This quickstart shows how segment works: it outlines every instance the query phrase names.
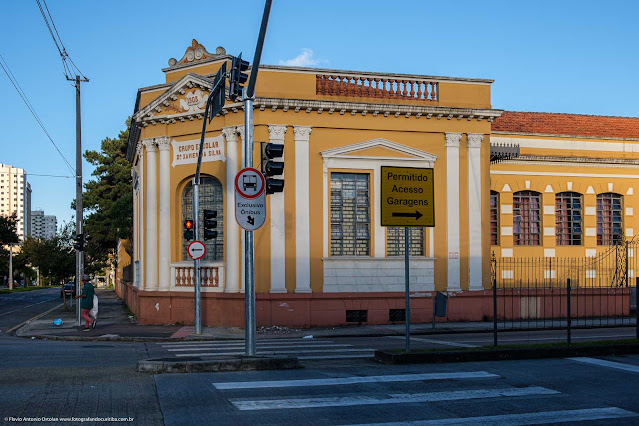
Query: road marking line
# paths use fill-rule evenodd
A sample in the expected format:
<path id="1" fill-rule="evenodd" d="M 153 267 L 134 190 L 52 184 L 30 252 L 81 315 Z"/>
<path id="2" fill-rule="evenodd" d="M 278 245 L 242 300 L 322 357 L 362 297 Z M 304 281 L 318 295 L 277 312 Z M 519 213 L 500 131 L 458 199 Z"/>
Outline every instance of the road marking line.
<path id="1" fill-rule="evenodd" d="M 268 343 L 257 343 L 256 346 L 259 347 L 269 346 L 286 347 L 312 347 L 325 346 L 330 345 L 335 343 L 328 341 L 326 342 L 318 342 L 302 344 L 298 342 L 288 342 L 280 343 L 276 342 Z M 242 343 L 223 344 L 211 343 L 206 343 L 183 345 L 168 345 L 162 344 L 161 346 L 165 348 L 182 348 L 210 347 L 228 348 L 239 347 L 243 347 L 246 345 L 242 342 Z M 344 344 L 347 346 L 354 346 L 349 344 Z"/>
<path id="2" fill-rule="evenodd" d="M 396 422 L 352 425 L 355 426 L 389 426 L 412 425 L 427 426 L 450 425 L 485 424 L 512 425 L 528 425 L 552 423 L 584 421 L 631 417 L 639 415 L 634 412 L 615 407 L 608 407 L 604 408 L 553 411 L 534 413 L 527 413 L 503 415 L 456 418 L 400 422 Z"/>
<path id="3" fill-rule="evenodd" d="M 529 387 L 523 388 L 483 389 L 411 394 L 389 394 L 384 397 L 362 396 L 315 398 L 284 399 L 248 400 L 230 400 L 237 409 L 242 410 L 291 409 L 306 408 L 335 407 L 386 404 L 400 404 L 424 402 L 449 401 L 504 397 L 518 397 L 538 395 L 552 395 L 557 394 L 561 392 L 541 387 Z"/>
<path id="4" fill-rule="evenodd" d="M 477 345 L 465 344 L 466 343 L 451 342 L 439 340 L 423 338 L 411 337 L 411 341 L 416 341 L 437 344 L 442 345 L 471 348 L 478 347 Z M 386 336 L 390 338 L 405 340 L 405 336 Z"/>
<path id="5" fill-rule="evenodd" d="M 571 358 L 566 358 L 566 359 L 574 361 L 606 367 L 611 368 L 628 371 L 636 373 L 639 373 L 639 366 L 632 365 L 615 362 L 598 359 L 594 358 L 584 357 L 573 357 Z"/>
<path id="6" fill-rule="evenodd" d="M 58 298 L 54 298 L 50 299 L 36 303 L 29 305 L 24 306 L 19 309 L 14 310 L 2 313 L 0 316 L 6 315 L 12 313 L 22 311 L 26 308 L 28 307 L 37 305 L 43 303 L 49 302 L 53 300 L 55 300 Z"/>
<path id="7" fill-rule="evenodd" d="M 368 383 L 406 382 L 413 381 L 438 380 L 453 379 L 488 378 L 497 378 L 501 376 L 483 371 L 472 371 L 470 372 L 432 373 L 416 374 L 392 375 L 368 376 L 358 376 L 339 378 L 306 379 L 290 380 L 260 381 L 235 382 L 213 383 L 213 386 L 220 390 L 270 388 L 318 386 L 347 385 L 349 384 Z"/>
<path id="8" fill-rule="evenodd" d="M 331 342 L 331 339 L 315 339 L 293 338 L 281 338 L 263 339 L 257 339 L 257 344 L 263 343 L 284 342 L 312 343 L 317 342 Z M 196 340 L 190 341 L 168 342 L 163 344 L 170 345 L 194 344 L 209 343 L 232 344 L 240 343 L 244 344 L 244 339 L 235 339 L 231 340 Z"/>
<path id="9" fill-rule="evenodd" d="M 6 334 L 12 333 L 26 324 L 31 321 L 38 319 L 43 316 L 63 306 L 65 304 L 63 303 L 58 305 L 57 305 L 50 309 L 31 318 L 11 328 L 6 330 Z"/>
<path id="10" fill-rule="evenodd" d="M 240 345 L 231 347 L 222 347 L 210 346 L 203 346 L 184 348 L 166 349 L 172 352 L 181 351 L 204 350 L 208 350 L 221 349 L 225 350 L 232 349 L 242 349 L 244 348 L 243 344 L 241 347 Z M 341 345 L 323 345 L 313 346 L 313 348 L 320 348 L 343 347 L 352 347 L 352 345 L 346 345 L 348 344 Z M 286 349 L 283 347 L 278 345 L 270 346 L 262 345 L 264 346 L 258 346 L 257 349 Z M 308 346 L 305 348 L 309 348 Z"/>
<path id="11" fill-rule="evenodd" d="M 314 350 L 299 350 L 267 351 L 258 351 L 258 355 L 270 355 L 287 354 L 310 353 L 335 353 L 335 357 L 338 357 L 340 353 L 345 352 L 361 352 L 374 353 L 374 349 L 341 349 L 337 352 L 334 350 Z M 236 355 L 246 353 L 243 351 L 232 351 L 230 352 L 216 352 L 200 353 L 196 353 L 174 354 L 178 357 L 183 356 L 187 356 L 191 357 L 196 356 L 206 356 L 229 355 Z"/>
<path id="12" fill-rule="evenodd" d="M 374 351 L 371 351 L 371 353 L 359 355 L 346 355 L 348 354 L 317 356 L 295 356 L 299 360 L 311 360 L 330 359 L 335 360 L 339 359 L 372 358 L 374 357 Z"/>
<path id="13" fill-rule="evenodd" d="M 566 336 L 558 336 L 556 337 L 530 338 L 511 339 L 505 338 L 500 338 L 499 341 L 504 342 L 535 341 L 558 340 L 566 340 Z M 613 335 L 591 336 L 572 336 L 573 340 L 579 339 L 583 340 L 590 339 L 599 339 L 604 338 L 608 339 L 613 338 L 633 338 L 636 336 L 633 334 L 628 334 L 626 335 Z M 468 340 L 467 342 L 479 343 L 492 342 L 492 335 L 484 340 Z"/>

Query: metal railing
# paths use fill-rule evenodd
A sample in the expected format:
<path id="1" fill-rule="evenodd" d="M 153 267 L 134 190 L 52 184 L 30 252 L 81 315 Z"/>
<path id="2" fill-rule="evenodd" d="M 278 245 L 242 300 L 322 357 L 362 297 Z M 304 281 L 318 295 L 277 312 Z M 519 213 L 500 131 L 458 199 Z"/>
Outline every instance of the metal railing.
<path id="1" fill-rule="evenodd" d="M 571 328 L 584 328 L 637 325 L 635 290 L 639 279 L 635 278 L 637 267 L 636 250 L 639 244 L 635 239 L 608 247 L 594 257 L 542 257 L 496 258 L 493 252 L 492 262 L 493 317 L 495 333 L 499 330 L 520 330 L 542 328 L 567 329 L 569 342 Z"/>

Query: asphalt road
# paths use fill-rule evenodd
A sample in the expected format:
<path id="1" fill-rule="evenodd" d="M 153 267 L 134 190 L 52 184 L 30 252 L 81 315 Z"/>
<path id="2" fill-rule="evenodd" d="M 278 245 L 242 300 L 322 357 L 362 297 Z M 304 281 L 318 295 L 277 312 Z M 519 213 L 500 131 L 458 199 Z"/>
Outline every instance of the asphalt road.
<path id="1" fill-rule="evenodd" d="M 1 336 L 7 330 L 49 309 L 62 303 L 60 296 L 60 288 L 45 289 L 23 292 L 14 292 L 10 294 L 0 294 L 0 326 Z"/>

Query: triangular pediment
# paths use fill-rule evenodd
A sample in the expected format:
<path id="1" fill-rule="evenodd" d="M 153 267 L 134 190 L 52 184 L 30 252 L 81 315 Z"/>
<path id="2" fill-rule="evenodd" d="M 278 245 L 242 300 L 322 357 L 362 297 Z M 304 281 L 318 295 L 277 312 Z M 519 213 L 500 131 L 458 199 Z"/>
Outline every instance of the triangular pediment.
<path id="1" fill-rule="evenodd" d="M 176 82 L 162 94 L 139 111 L 133 117 L 136 121 L 149 120 L 156 118 L 174 116 L 187 116 L 195 114 L 202 114 L 211 88 L 213 84 L 213 80 L 199 75 L 189 73 Z"/>
<path id="2" fill-rule="evenodd" d="M 370 140 L 327 150 L 321 152 L 322 157 L 326 159 L 333 158 L 358 159 L 381 160 L 396 160 L 425 161 L 432 164 L 438 158 L 435 155 L 410 147 L 382 138 L 377 138 Z"/>

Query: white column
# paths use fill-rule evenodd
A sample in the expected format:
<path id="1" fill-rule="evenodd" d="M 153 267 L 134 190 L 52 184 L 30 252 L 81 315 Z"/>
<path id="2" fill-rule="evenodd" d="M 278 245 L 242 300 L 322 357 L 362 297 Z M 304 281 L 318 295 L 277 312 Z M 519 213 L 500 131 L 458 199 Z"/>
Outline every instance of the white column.
<path id="1" fill-rule="evenodd" d="M 236 293 L 240 291 L 240 256 L 239 237 L 240 229 L 235 218 L 235 194 L 234 187 L 235 177 L 238 171 L 239 160 L 238 155 L 238 138 L 235 126 L 232 126 L 221 129 L 226 141 L 226 186 L 225 190 L 226 208 L 224 215 L 226 250 L 225 257 L 226 261 L 225 266 L 225 292 L 232 293 Z"/>
<path id="2" fill-rule="evenodd" d="M 270 194 L 270 235 L 271 276 L 270 293 L 286 293 L 285 278 L 286 280 L 285 269 L 285 219 L 284 192 Z M 284 144 L 287 125 L 269 125 L 269 140 L 271 143 Z M 283 179 L 283 176 L 275 176 L 275 178 Z"/>
<path id="3" fill-rule="evenodd" d="M 240 245 L 241 249 L 240 254 L 240 292 L 244 292 L 245 286 L 245 255 L 244 257 L 245 249 L 245 233 L 243 229 L 239 228 L 239 224 L 238 226 L 240 233 Z M 242 156 L 238 156 L 238 169 L 242 168 L 241 158 L 244 154 L 243 142 L 245 137 L 244 126 L 237 126 L 236 130 L 239 135 L 242 142 L 241 146 L 242 148 Z M 235 214 L 233 210 L 233 218 Z M 233 184 L 234 186 L 234 179 Z"/>
<path id="4" fill-rule="evenodd" d="M 459 197 L 459 146 L 462 135 L 461 133 L 446 133 L 446 194 L 447 206 L 446 205 L 447 224 L 447 291 L 460 291 L 460 223 L 459 210 L 460 206 Z"/>
<path id="5" fill-rule="evenodd" d="M 133 256 L 131 260 L 131 266 L 133 269 L 132 283 L 134 287 L 139 287 L 135 272 L 135 263 L 138 259 L 139 255 L 139 248 L 138 246 L 139 242 L 138 238 L 139 226 L 138 218 L 139 212 L 139 203 L 138 196 L 139 186 L 136 187 L 137 172 L 135 165 L 131 169 L 131 173 L 133 186 L 132 190 L 133 202 L 133 241 L 131 241 L 133 248 Z M 139 145 L 136 150 L 139 159 Z"/>
<path id="6" fill-rule="evenodd" d="M 159 179 L 160 183 L 159 194 L 159 272 L 158 278 L 159 290 L 169 290 L 171 281 L 170 280 L 170 250 L 171 246 L 170 231 L 170 137 L 160 137 L 155 139 L 159 150 Z"/>
<path id="7" fill-rule="evenodd" d="M 310 209 L 309 166 L 309 142 L 310 134 L 312 130 L 312 126 L 294 126 L 295 150 L 295 160 L 294 164 L 295 170 L 295 231 L 296 251 L 295 255 L 296 263 L 296 282 L 295 293 L 310 293 Z"/>
<path id="8" fill-rule="evenodd" d="M 468 143 L 468 196 L 469 238 L 469 290 L 482 290 L 482 226 L 481 191 L 482 187 L 481 176 L 481 143 L 484 137 L 484 134 L 474 134 L 470 133 L 467 135 Z"/>
<path id="9" fill-rule="evenodd" d="M 146 244 L 145 246 L 144 217 L 145 210 L 144 195 L 144 191 L 145 187 L 144 182 L 144 174 L 145 170 L 144 165 L 144 155 L 143 144 L 139 142 L 137 149 L 138 149 L 139 163 L 139 181 L 138 206 L 138 235 L 137 233 L 139 248 L 138 252 L 139 272 L 140 270 L 139 276 L 138 289 L 141 290 L 145 289 L 145 263 L 143 260 Z"/>
<path id="10" fill-rule="evenodd" d="M 147 139 L 142 142 L 146 148 L 147 155 L 146 195 L 146 210 L 145 227 L 146 241 L 145 246 L 146 250 L 145 259 L 146 263 L 145 284 L 145 290 L 157 290 L 158 286 L 158 270 L 157 266 L 158 262 L 158 234 L 157 223 L 158 219 L 157 194 L 157 177 L 156 166 L 157 146 L 154 139 Z"/>

